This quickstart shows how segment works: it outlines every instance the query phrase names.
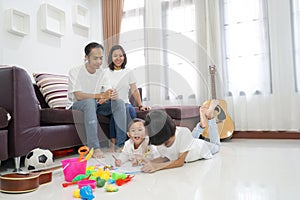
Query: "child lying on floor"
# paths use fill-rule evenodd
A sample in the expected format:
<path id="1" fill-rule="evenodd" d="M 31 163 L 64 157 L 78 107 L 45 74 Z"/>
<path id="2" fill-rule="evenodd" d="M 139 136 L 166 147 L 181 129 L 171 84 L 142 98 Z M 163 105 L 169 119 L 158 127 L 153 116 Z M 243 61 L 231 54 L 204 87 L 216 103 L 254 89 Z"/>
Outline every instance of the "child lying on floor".
<path id="1" fill-rule="evenodd" d="M 172 118 L 168 116 L 166 112 L 158 110 L 153 110 L 148 113 L 145 119 L 145 126 L 150 138 L 150 144 L 157 146 L 157 150 L 160 156 L 160 157 L 151 160 L 147 159 L 143 159 L 143 164 L 142 171 L 149 173 L 164 169 L 174 168 L 183 166 L 185 162 L 190 162 L 202 159 L 209 159 L 220 150 L 220 139 L 216 122 L 213 116 L 214 111 L 219 102 L 216 100 L 212 100 L 209 107 L 203 106 L 200 107 L 200 121 L 194 129 L 192 134 L 188 128 L 182 127 L 176 127 L 175 123 Z M 210 142 L 198 138 L 208 124 L 209 134 L 210 132 Z"/>

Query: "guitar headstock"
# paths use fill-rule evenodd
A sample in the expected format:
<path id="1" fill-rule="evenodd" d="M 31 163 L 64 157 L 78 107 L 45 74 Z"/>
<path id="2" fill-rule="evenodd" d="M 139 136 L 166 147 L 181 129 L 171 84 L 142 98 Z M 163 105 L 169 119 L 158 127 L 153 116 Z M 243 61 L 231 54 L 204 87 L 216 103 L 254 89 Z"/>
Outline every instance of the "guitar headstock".
<path id="1" fill-rule="evenodd" d="M 210 64 L 209 69 L 211 75 L 215 75 L 216 71 L 216 66 L 215 65 L 211 65 Z"/>

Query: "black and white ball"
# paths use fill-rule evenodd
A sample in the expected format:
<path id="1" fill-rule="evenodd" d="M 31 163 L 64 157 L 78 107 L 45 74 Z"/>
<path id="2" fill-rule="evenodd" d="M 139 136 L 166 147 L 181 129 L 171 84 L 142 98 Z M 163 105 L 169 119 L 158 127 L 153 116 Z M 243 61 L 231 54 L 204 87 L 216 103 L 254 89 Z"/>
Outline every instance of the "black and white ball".
<path id="1" fill-rule="evenodd" d="M 28 170 L 32 170 L 44 168 L 52 165 L 54 161 L 53 155 L 51 151 L 46 149 L 43 149 L 37 148 L 32 150 L 26 155 L 25 160 L 25 168 Z"/>

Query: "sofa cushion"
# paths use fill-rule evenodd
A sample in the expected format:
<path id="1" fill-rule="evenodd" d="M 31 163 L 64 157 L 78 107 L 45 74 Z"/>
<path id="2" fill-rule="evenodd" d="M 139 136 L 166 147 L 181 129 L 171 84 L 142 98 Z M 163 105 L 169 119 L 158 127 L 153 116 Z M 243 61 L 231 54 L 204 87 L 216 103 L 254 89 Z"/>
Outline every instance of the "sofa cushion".
<path id="1" fill-rule="evenodd" d="M 198 117 L 199 115 L 199 106 L 186 106 L 183 105 L 179 106 L 165 106 L 164 108 L 169 115 L 174 119 L 184 119 Z"/>
<path id="2" fill-rule="evenodd" d="M 9 122 L 11 118 L 10 114 L 2 107 L 0 107 L 0 129 L 7 127 Z"/>
<path id="3" fill-rule="evenodd" d="M 63 109 L 66 107 L 67 101 L 68 81 L 68 76 L 62 75 L 51 74 L 41 73 L 34 73 L 33 76 L 36 82 L 36 83 L 50 108 L 59 108 Z"/>
<path id="4" fill-rule="evenodd" d="M 183 106 L 157 106 L 151 107 L 151 110 L 162 110 L 166 111 L 169 116 L 173 119 L 181 120 L 182 119 L 187 119 L 197 117 L 199 117 L 199 106 L 187 106 L 181 105 Z M 137 117 L 140 118 L 144 119 L 147 114 L 150 111 L 140 111 L 137 109 L 136 108 L 137 113 Z"/>
<path id="5" fill-rule="evenodd" d="M 83 125 L 83 112 L 81 111 L 76 110 L 58 109 L 45 108 L 40 110 L 41 118 L 41 124 L 44 125 L 52 125 L 67 124 L 82 123 Z M 98 115 L 97 117 L 99 122 L 107 124 L 109 124 L 109 118 L 101 115 Z"/>
<path id="6" fill-rule="evenodd" d="M 47 109 L 42 109 L 40 110 L 41 118 L 41 124 L 44 125 L 50 125 L 67 124 L 82 123 L 83 123 L 83 112 L 75 110 L 57 109 L 45 108 Z"/>

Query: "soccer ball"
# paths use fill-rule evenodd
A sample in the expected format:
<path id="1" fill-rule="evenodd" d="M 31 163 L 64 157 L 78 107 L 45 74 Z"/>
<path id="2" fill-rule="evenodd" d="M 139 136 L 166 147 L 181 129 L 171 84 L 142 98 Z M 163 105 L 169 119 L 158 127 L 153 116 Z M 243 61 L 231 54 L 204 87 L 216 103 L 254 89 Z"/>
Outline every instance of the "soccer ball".
<path id="1" fill-rule="evenodd" d="M 25 168 L 28 170 L 32 170 L 44 168 L 52 165 L 54 161 L 53 155 L 50 150 L 37 148 L 32 150 L 26 155 L 25 160 Z"/>

